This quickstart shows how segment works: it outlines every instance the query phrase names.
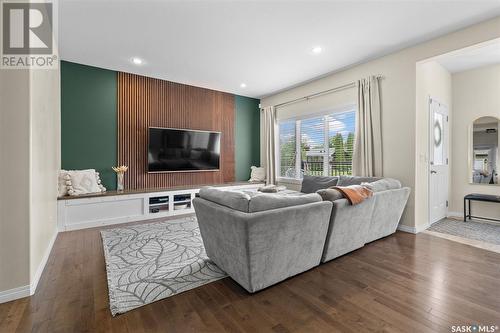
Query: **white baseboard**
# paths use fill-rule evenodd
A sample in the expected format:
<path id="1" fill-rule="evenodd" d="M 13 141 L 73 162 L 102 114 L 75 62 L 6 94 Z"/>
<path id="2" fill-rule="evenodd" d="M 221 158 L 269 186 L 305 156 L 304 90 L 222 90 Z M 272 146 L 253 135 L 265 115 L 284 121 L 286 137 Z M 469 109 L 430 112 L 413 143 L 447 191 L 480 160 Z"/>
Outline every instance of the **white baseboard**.
<path id="1" fill-rule="evenodd" d="M 9 289 L 11 290 L 0 291 L 0 303 L 3 303 L 30 296 L 30 287 L 31 286 L 27 285 L 26 286 L 22 286 L 17 288 Z"/>
<path id="2" fill-rule="evenodd" d="M 3 303 L 26 297 L 32 296 L 36 291 L 39 281 L 49 258 L 52 249 L 58 234 L 57 230 L 56 230 L 49 243 L 47 247 L 40 263 L 38 267 L 32 280 L 30 285 L 23 286 L 4 291 L 0 291 L 0 303 Z"/>
<path id="3" fill-rule="evenodd" d="M 397 228 L 397 230 L 404 232 L 415 234 L 417 233 L 417 231 L 415 227 L 406 226 L 406 225 L 399 224 Z"/>
<path id="4" fill-rule="evenodd" d="M 416 227 L 410 227 L 405 225 L 399 224 L 397 230 L 409 233 L 416 234 L 423 231 L 427 230 L 431 225 L 432 224 L 427 224 L 422 226 Z M 447 217 L 452 218 L 458 218 L 463 219 L 463 212 L 454 212 L 450 211 L 447 213 Z"/>
<path id="5" fill-rule="evenodd" d="M 45 251 L 45 252 L 39 265 L 31 282 L 30 291 L 30 295 L 34 294 L 37 288 L 40 279 L 47 262 L 54 244 L 58 234 L 57 228 L 54 234 L 51 239 L 48 246 Z"/>
<path id="6" fill-rule="evenodd" d="M 419 233 L 429 228 L 431 226 L 429 225 L 425 225 L 417 227 L 412 227 L 400 224 L 399 224 L 397 228 L 397 230 L 404 232 L 415 234 Z"/>
<path id="7" fill-rule="evenodd" d="M 453 212 L 449 211 L 447 214 L 447 217 L 458 218 L 464 219 L 463 218 L 463 212 Z"/>

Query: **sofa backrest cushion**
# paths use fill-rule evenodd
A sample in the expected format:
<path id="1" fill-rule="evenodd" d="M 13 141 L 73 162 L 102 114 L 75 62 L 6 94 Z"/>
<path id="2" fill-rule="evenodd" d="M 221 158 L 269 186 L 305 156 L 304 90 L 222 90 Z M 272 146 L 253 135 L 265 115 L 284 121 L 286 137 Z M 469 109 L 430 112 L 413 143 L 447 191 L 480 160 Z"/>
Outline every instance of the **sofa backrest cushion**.
<path id="1" fill-rule="evenodd" d="M 374 192 L 379 192 L 388 190 L 399 189 L 402 187 L 400 181 L 392 178 L 385 178 L 372 182 L 366 183 L 362 183 L 362 185 L 368 188 Z"/>
<path id="2" fill-rule="evenodd" d="M 323 201 L 333 201 L 344 198 L 344 195 L 339 190 L 331 188 L 327 188 L 329 189 L 322 189 L 317 191 L 316 193 L 317 193 L 322 197 Z"/>
<path id="3" fill-rule="evenodd" d="M 250 201 L 248 211 L 249 213 L 281 208 L 300 205 L 316 202 L 322 201 L 321 197 L 315 193 L 300 195 L 288 195 L 272 194 L 265 193 L 253 196 Z"/>
<path id="4" fill-rule="evenodd" d="M 336 186 L 338 182 L 339 178 L 338 177 L 316 176 L 308 176 L 304 175 L 302 182 L 301 193 L 314 193 L 319 190 L 328 188 L 332 186 Z"/>
<path id="5" fill-rule="evenodd" d="M 381 179 L 382 178 L 373 177 L 369 177 L 351 176 L 347 176 L 341 175 L 339 178 L 337 186 L 361 185 L 361 183 L 370 182 L 370 183 Z"/>
<path id="6" fill-rule="evenodd" d="M 204 199 L 242 212 L 248 212 L 249 206 L 249 202 L 251 197 L 246 193 L 239 191 L 223 190 L 211 187 L 205 187 L 200 189 L 199 196 Z"/>

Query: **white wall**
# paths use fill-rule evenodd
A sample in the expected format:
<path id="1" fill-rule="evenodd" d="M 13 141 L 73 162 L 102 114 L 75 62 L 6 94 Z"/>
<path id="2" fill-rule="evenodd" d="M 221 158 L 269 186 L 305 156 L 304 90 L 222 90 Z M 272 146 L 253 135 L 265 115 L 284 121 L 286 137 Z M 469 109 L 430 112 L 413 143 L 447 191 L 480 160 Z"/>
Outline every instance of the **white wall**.
<path id="1" fill-rule="evenodd" d="M 0 292 L 28 285 L 29 281 L 29 166 L 29 121 L 30 117 L 29 110 L 29 72 L 25 70 L 0 70 Z"/>
<path id="2" fill-rule="evenodd" d="M 29 295 L 37 283 L 43 269 L 57 231 L 57 171 L 60 166 L 60 103 L 59 70 L 0 70 L 0 190 L 0 302 Z"/>
<path id="3" fill-rule="evenodd" d="M 451 212 L 463 213 L 463 196 L 469 193 L 479 193 L 500 195 L 500 186 L 490 185 L 469 184 L 469 178 L 468 153 L 470 145 L 468 138 L 470 127 L 475 119 L 485 116 L 492 116 L 500 118 L 500 65 L 494 65 L 457 73 L 452 75 L 454 115 L 451 123 L 454 134 L 454 139 L 452 145 L 453 156 L 452 161 L 453 169 L 451 178 L 452 186 L 450 208 Z M 472 202 L 473 214 L 488 217 L 500 218 L 500 205 Z"/>
<path id="4" fill-rule="evenodd" d="M 61 164 L 60 157 L 60 87 L 59 83 L 60 77 L 58 70 L 31 70 L 30 81 L 31 100 L 30 111 L 31 116 L 30 137 L 31 147 L 30 158 L 31 164 L 30 173 L 30 281 L 36 285 L 40 275 L 57 232 L 57 174 Z"/>
<path id="5" fill-rule="evenodd" d="M 418 159 L 417 146 L 426 145 L 427 137 L 417 136 L 417 132 L 421 133 L 427 129 L 421 127 L 425 120 L 421 113 L 417 113 L 416 88 L 416 63 L 423 60 L 458 49 L 500 37 L 500 17 L 404 50 L 345 70 L 275 95 L 261 99 L 262 107 L 274 105 L 320 91 L 343 85 L 369 75 L 380 74 L 386 76 L 381 85 L 383 110 L 382 119 L 384 162 L 383 167 L 385 176 L 396 178 L 401 180 L 403 184 L 412 188 L 412 192 L 401 223 L 411 228 L 417 228 L 428 223 L 416 215 L 416 198 L 421 196 L 420 192 L 426 193 L 426 185 L 420 179 L 416 180 L 416 172 L 427 169 L 427 163 Z"/>
<path id="6" fill-rule="evenodd" d="M 37 283 L 43 269 L 57 231 L 57 171 L 60 166 L 60 103 L 59 70 L 0 70 L 0 201 L 0 302 L 29 295 Z"/>
<path id="7" fill-rule="evenodd" d="M 415 169 L 415 174 L 416 184 L 421 184 L 421 190 L 415 193 L 415 221 L 420 221 L 415 225 L 418 231 L 428 228 L 429 210 L 428 183 L 430 171 L 429 164 L 430 159 L 429 144 L 429 97 L 435 99 L 444 104 L 448 107 L 449 119 L 448 144 L 453 141 L 452 135 L 453 135 L 450 124 L 453 117 L 452 94 L 452 85 L 451 74 L 435 60 L 421 62 L 417 64 L 416 73 L 416 80 L 417 84 L 416 97 L 417 126 L 420 130 L 416 131 L 416 152 L 418 163 L 421 167 Z M 449 158 L 451 162 L 451 148 L 448 146 Z M 450 165 L 450 169 L 454 166 Z M 447 190 L 450 191 L 451 187 Z"/>
<path id="8" fill-rule="evenodd" d="M 57 234 L 57 173 L 60 166 L 60 69 L 33 69 L 29 70 L 11 69 L 0 69 L 0 251 L 0 302 L 30 295 L 34 292 Z M 57 20 L 53 20 L 54 52 L 58 56 L 58 31 Z M 54 17 L 58 16 L 57 2 L 54 6 Z"/>

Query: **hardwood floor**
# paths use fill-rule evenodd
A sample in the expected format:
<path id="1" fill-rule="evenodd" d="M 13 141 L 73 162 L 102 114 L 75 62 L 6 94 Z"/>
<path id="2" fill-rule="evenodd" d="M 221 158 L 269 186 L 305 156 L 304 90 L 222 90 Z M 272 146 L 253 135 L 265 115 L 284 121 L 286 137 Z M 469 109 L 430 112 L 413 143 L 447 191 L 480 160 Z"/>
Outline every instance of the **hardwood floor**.
<path id="1" fill-rule="evenodd" d="M 35 296 L 0 305 L 0 332 L 259 332 L 371 332 L 375 331 L 398 332 L 451 332 L 451 325 L 500 325 L 500 254 L 424 234 L 414 235 L 401 232 L 370 244 L 359 250 L 327 263 L 253 295 L 249 294 L 229 278 L 221 280 L 114 317 L 110 313 L 104 260 L 99 228 L 59 233 Z"/>

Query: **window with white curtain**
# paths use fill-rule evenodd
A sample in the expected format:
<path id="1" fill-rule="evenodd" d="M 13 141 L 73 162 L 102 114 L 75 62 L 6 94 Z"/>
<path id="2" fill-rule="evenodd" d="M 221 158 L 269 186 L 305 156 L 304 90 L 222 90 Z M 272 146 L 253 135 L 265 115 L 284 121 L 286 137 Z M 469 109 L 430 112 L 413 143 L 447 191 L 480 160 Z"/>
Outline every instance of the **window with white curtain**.
<path id="1" fill-rule="evenodd" d="M 279 139 L 279 178 L 300 179 L 305 175 L 326 176 L 352 175 L 352 162 L 355 134 L 355 120 L 356 114 L 355 105 L 347 110 L 306 117 L 282 120 L 278 121 Z"/>

